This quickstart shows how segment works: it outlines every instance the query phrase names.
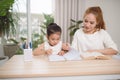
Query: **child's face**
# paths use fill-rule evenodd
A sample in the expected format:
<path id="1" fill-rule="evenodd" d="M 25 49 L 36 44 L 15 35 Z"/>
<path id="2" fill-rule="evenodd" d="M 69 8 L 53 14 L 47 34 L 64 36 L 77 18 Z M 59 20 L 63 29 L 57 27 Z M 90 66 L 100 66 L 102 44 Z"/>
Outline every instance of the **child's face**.
<path id="1" fill-rule="evenodd" d="M 53 46 L 59 43 L 61 35 L 60 33 L 54 33 L 56 34 L 51 34 L 51 35 L 46 38 L 48 38 L 49 44 Z"/>

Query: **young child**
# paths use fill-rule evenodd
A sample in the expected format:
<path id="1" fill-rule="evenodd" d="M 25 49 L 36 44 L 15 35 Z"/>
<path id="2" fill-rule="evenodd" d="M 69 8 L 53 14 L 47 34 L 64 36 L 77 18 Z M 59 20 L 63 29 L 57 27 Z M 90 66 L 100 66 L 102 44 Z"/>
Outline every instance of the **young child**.
<path id="1" fill-rule="evenodd" d="M 57 54 L 61 56 L 65 54 L 70 48 L 68 43 L 62 43 L 61 38 L 61 32 L 62 32 L 60 27 L 55 23 L 52 23 L 48 25 L 47 30 L 47 41 L 43 43 L 37 48 L 33 51 L 33 54 L 34 56 L 42 54 L 47 54 L 48 55 L 53 54 Z"/>

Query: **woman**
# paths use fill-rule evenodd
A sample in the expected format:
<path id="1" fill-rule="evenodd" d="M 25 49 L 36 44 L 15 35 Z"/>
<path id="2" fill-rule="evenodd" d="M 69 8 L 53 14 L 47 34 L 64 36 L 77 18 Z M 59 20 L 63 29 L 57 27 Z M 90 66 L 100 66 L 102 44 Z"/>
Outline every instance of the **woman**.
<path id="1" fill-rule="evenodd" d="M 113 55 L 118 53 L 118 50 L 116 45 L 110 36 L 106 31 L 105 28 L 106 30 L 106 28 L 103 17 L 102 11 L 100 7 L 91 7 L 87 9 L 84 15 L 83 19 L 83 23 L 84 27 L 82 28 L 81 28 L 75 32 L 74 37 L 72 43 L 72 47 L 79 51 L 80 53 L 85 52 L 99 52 L 106 55 Z"/>

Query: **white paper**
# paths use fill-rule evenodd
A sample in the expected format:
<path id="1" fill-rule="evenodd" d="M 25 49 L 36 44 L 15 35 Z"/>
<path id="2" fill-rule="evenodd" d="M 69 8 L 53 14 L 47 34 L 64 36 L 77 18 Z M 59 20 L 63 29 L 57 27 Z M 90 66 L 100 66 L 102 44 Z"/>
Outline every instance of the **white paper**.
<path id="1" fill-rule="evenodd" d="M 49 61 L 59 61 L 72 60 L 81 60 L 82 58 L 80 56 L 79 52 L 73 49 L 71 49 L 71 50 L 62 56 L 56 55 L 58 54 L 53 54 L 48 56 Z"/>
<path id="2" fill-rule="evenodd" d="M 80 53 L 77 51 L 73 49 L 72 49 L 64 55 L 64 58 L 67 60 L 81 60 L 83 58 L 80 57 Z"/>
<path id="3" fill-rule="evenodd" d="M 32 59 L 33 56 L 32 55 L 32 49 L 24 49 L 24 61 L 32 61 L 33 57 Z"/>

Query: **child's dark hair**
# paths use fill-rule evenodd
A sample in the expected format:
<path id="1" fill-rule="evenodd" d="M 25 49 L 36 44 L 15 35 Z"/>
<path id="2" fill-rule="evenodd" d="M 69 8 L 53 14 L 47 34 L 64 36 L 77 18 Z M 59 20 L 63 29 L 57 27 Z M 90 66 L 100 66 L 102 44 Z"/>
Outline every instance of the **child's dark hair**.
<path id="1" fill-rule="evenodd" d="M 50 23 L 47 28 L 47 35 L 50 36 L 50 35 L 55 33 L 60 32 L 60 35 L 62 31 L 61 30 L 60 26 L 59 26 L 55 23 Z"/>

